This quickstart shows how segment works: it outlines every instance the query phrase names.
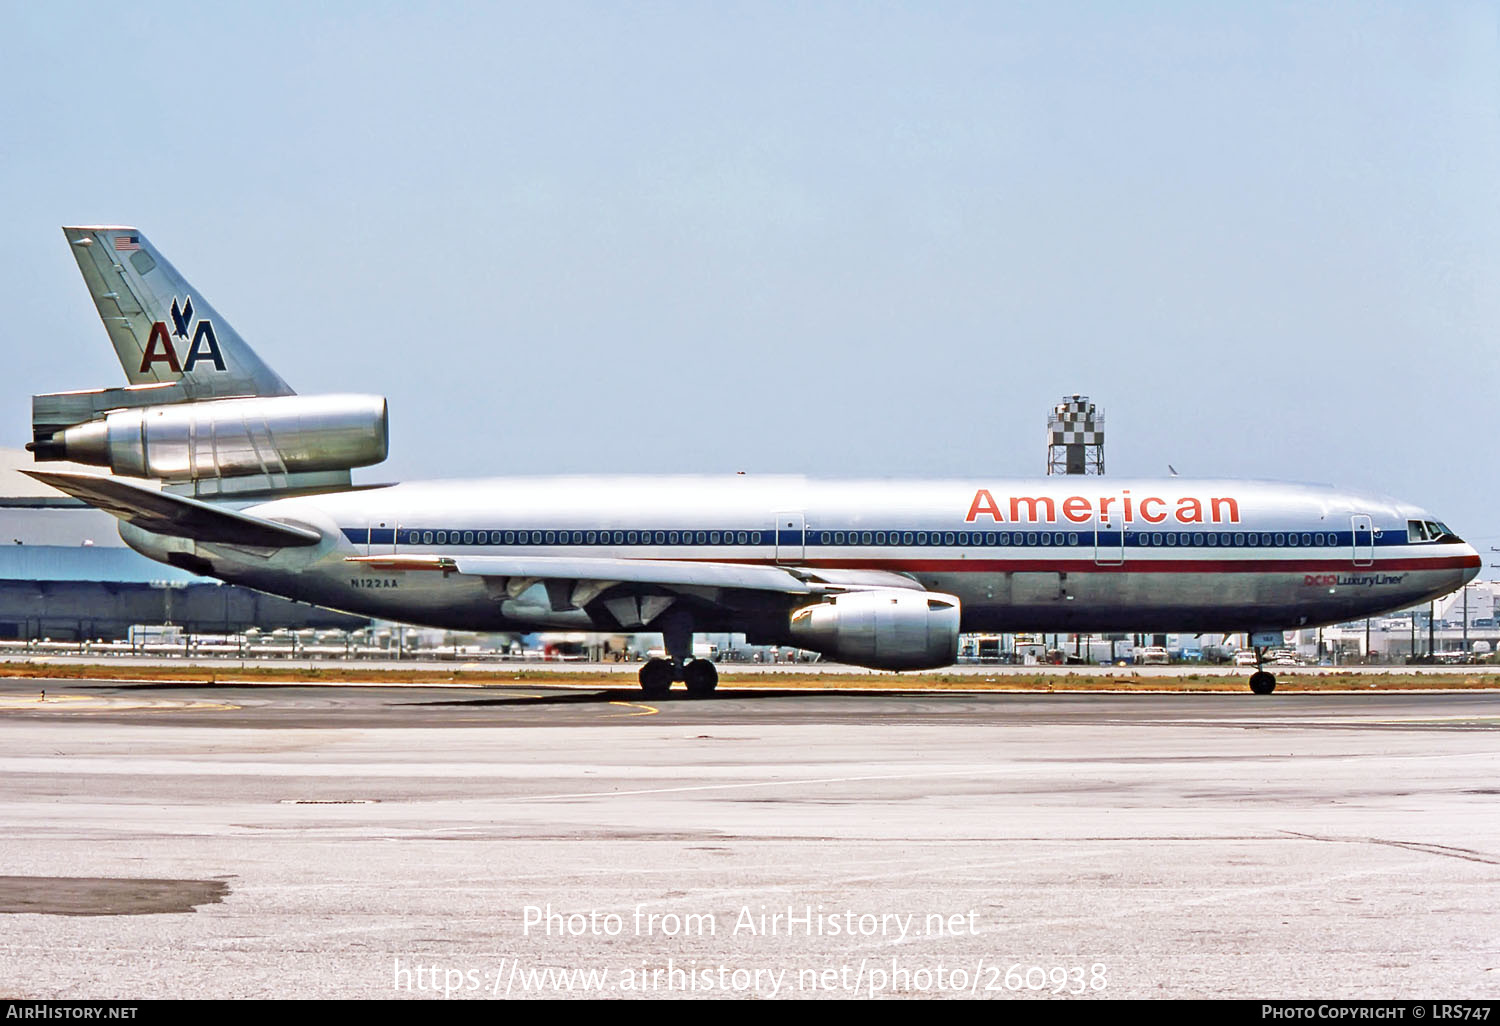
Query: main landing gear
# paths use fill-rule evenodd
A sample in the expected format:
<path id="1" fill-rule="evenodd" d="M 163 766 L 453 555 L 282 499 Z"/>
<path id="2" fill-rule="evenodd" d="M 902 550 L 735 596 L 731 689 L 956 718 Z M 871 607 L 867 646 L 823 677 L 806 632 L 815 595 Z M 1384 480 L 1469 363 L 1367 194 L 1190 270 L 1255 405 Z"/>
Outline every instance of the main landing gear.
<path id="1" fill-rule="evenodd" d="M 638 673 L 642 692 L 646 697 L 661 698 L 668 694 L 674 681 L 684 681 L 688 696 L 698 698 L 714 696 L 718 681 L 717 668 L 711 660 L 701 658 L 688 660 L 679 668 L 673 659 L 654 658 L 647 661 Z"/>
<path id="2" fill-rule="evenodd" d="M 712 660 L 692 658 L 692 625 L 689 616 L 670 611 L 662 617 L 661 629 L 669 658 L 654 658 L 647 661 L 638 673 L 642 692 L 646 697 L 659 698 L 668 695 L 673 681 L 684 681 L 688 696 L 697 698 L 712 697 L 719 681 L 717 670 Z"/>

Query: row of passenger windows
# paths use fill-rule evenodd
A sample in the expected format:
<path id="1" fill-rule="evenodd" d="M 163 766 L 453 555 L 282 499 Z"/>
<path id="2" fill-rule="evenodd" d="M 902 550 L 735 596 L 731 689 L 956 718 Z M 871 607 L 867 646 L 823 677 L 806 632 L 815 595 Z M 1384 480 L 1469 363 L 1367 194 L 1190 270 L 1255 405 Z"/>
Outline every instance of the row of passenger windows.
<path id="1" fill-rule="evenodd" d="M 526 545 L 633 545 L 637 544 L 680 545 L 763 544 L 763 532 L 753 531 L 489 531 L 402 530 L 397 541 L 401 544 Z"/>
<path id="2" fill-rule="evenodd" d="M 812 533 L 812 541 L 825 545 L 876 545 L 1009 546 L 1013 545 L 1042 546 L 1079 545 L 1080 534 L 1072 532 L 868 532 L 823 531 Z M 1262 546 L 1320 546 L 1338 544 L 1336 533 L 1214 532 L 1129 532 L 1128 543 L 1138 546 L 1195 546 L 1199 547 Z M 1120 544 L 1118 532 L 1104 532 L 1100 543 Z M 1085 544 L 1093 544 L 1094 538 L 1086 536 Z"/>
<path id="3" fill-rule="evenodd" d="M 997 545 L 1001 546 L 1018 545 L 1063 546 L 1080 544 L 1080 535 L 1075 532 L 897 532 L 868 531 L 860 532 L 822 531 L 809 533 L 809 540 L 814 544 L 828 545 L 971 546 Z"/>
<path id="4" fill-rule="evenodd" d="M 399 544 L 526 545 L 758 545 L 771 543 L 770 531 L 462 531 L 401 529 Z M 952 532 L 820 531 L 806 533 L 811 544 L 878 546 L 1079 546 L 1081 536 L 1075 532 L 1024 532 L 994 531 Z M 1168 532 L 1134 532 L 1127 534 L 1128 544 L 1140 547 L 1273 547 L 1320 546 L 1340 544 L 1337 533 L 1223 532 Z M 1119 534 L 1105 532 L 1099 543 L 1119 545 Z M 1083 543 L 1092 545 L 1095 539 L 1088 537 Z"/>
<path id="5" fill-rule="evenodd" d="M 1338 544 L 1337 533 L 1306 532 L 1302 533 L 1241 532 L 1162 532 L 1131 535 L 1139 546 L 1184 545 L 1215 547 L 1278 547 L 1323 546 Z"/>

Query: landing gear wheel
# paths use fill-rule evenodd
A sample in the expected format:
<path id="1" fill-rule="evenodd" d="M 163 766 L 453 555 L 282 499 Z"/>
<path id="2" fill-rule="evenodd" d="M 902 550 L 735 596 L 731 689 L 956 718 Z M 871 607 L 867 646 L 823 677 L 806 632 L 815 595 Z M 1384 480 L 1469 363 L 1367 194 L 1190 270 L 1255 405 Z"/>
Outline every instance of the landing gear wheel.
<path id="1" fill-rule="evenodd" d="M 639 671 L 639 681 L 643 694 L 648 697 L 663 697 L 669 692 L 674 676 L 672 663 L 666 659 L 654 658 L 647 661 Z"/>
<path id="2" fill-rule="evenodd" d="M 688 694 L 693 697 L 710 697 L 714 694 L 718 681 L 718 673 L 714 663 L 706 659 L 695 659 L 685 664 L 684 677 Z"/>
<path id="3" fill-rule="evenodd" d="M 1275 678 L 1270 672 L 1259 670 L 1252 674 L 1249 680 L 1249 686 L 1253 693 L 1259 695 L 1268 695 L 1274 692 L 1276 684 Z"/>

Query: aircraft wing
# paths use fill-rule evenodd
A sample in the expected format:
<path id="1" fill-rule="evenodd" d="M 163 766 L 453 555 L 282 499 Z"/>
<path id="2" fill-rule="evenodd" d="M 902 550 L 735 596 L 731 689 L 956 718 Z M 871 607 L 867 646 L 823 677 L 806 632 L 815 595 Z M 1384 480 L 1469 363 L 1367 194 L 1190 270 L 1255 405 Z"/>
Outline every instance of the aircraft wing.
<path id="1" fill-rule="evenodd" d="M 170 493 L 148 488 L 112 477 L 36 471 L 22 471 L 38 481 L 82 500 L 144 530 L 201 541 L 257 547 L 276 548 L 317 545 L 323 536 L 312 530 L 262 518 Z"/>
<path id="2" fill-rule="evenodd" d="M 923 591 L 921 584 L 904 575 L 882 571 L 818 570 L 788 566 L 707 561 L 573 557 L 507 556 L 441 556 L 414 554 L 349 557 L 349 561 L 380 569 L 456 573 L 531 582 L 557 581 L 596 584 L 595 594 L 614 584 L 656 585 L 669 589 L 725 589 L 771 592 L 790 595 L 819 595 L 827 592 L 895 588 Z"/>

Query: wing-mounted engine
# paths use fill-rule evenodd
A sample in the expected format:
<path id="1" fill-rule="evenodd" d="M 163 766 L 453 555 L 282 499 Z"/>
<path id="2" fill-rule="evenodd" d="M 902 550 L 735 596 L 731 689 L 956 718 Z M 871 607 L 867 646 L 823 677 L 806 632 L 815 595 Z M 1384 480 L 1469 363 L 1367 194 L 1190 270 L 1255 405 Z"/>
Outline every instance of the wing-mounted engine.
<path id="1" fill-rule="evenodd" d="M 920 591 L 885 589 L 840 593 L 821 603 L 797 609 L 791 616 L 790 631 L 792 643 L 843 662 L 877 669 L 898 670 L 934 669 L 950 665 L 957 660 L 961 603 L 956 596 Z"/>
<path id="2" fill-rule="evenodd" d="M 116 409 L 61 428 L 38 419 L 34 426 L 37 439 L 28 446 L 38 462 L 63 460 L 106 467 L 116 474 L 190 486 L 195 494 L 245 494 L 322 486 L 348 486 L 350 469 L 383 462 L 388 450 L 387 404 L 383 397 L 355 395 L 288 396 L 214 399 Z"/>

